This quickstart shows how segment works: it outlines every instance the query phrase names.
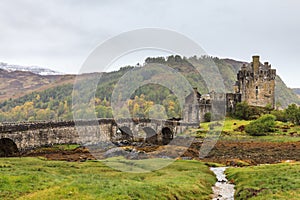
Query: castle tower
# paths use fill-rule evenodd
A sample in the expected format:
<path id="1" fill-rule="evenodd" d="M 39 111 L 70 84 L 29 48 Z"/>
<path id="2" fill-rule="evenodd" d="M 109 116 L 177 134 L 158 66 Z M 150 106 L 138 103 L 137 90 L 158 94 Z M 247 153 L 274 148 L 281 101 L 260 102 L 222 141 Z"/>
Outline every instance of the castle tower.
<path id="1" fill-rule="evenodd" d="M 259 56 L 253 56 L 253 61 L 248 66 L 244 65 L 238 73 L 237 76 L 237 88 L 235 88 L 236 93 L 241 93 L 241 100 L 246 102 L 250 105 L 264 107 L 270 105 L 273 109 L 275 105 L 275 85 L 276 71 L 275 69 L 271 69 L 271 65 L 267 62 L 261 64 L 259 60 Z"/>
<path id="2" fill-rule="evenodd" d="M 184 109 L 183 118 L 185 122 L 194 123 L 199 123 L 200 118 L 199 117 L 199 106 L 201 95 L 198 91 L 197 88 L 193 88 L 193 92 L 185 98 L 185 102 Z"/>

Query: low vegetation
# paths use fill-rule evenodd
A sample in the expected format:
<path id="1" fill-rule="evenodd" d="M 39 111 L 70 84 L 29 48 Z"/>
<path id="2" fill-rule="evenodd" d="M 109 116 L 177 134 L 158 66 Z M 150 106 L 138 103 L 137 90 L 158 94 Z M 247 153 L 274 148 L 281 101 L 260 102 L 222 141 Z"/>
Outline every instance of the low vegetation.
<path id="1" fill-rule="evenodd" d="M 210 199 L 211 189 L 216 180 L 213 174 L 204 163 L 196 161 L 187 161 L 179 160 L 160 170 L 148 173 L 128 173 L 115 170 L 108 167 L 103 162 L 97 161 L 77 162 L 48 161 L 41 158 L 28 158 L 4 158 L 0 159 L 0 199 L 97 199 L 194 199 Z M 141 161 L 139 168 L 147 168 L 149 160 L 147 161 Z M 150 162 L 156 162 L 159 160 L 150 160 Z"/>
<path id="2" fill-rule="evenodd" d="M 230 181 L 235 184 L 235 200 L 250 199 L 280 199 L 293 200 L 300 199 L 300 162 L 296 163 L 287 163 L 268 165 L 264 165 L 251 167 L 237 168 L 230 168 L 225 171 L 229 180 Z"/>
<path id="3" fill-rule="evenodd" d="M 276 117 L 274 115 L 268 114 L 262 116 L 256 120 L 253 121 L 248 125 L 245 127 L 246 134 L 247 133 L 252 136 L 259 136 L 266 135 L 271 132 L 274 132 L 275 130 L 275 121 Z"/>
<path id="4" fill-rule="evenodd" d="M 239 102 L 241 103 L 237 103 L 236 107 L 234 111 L 235 112 L 230 113 L 231 117 L 238 119 L 245 120 L 250 120 L 259 118 L 260 115 L 267 114 L 271 109 L 259 107 L 256 107 L 248 105 L 246 102 Z"/>
<path id="5" fill-rule="evenodd" d="M 204 114 L 204 118 L 205 122 L 210 122 L 212 118 L 212 116 L 210 112 Z"/>
<path id="6" fill-rule="evenodd" d="M 286 122 L 290 122 L 299 125 L 300 123 L 300 107 L 295 104 L 291 104 L 287 106 L 287 108 L 282 110 L 276 109 L 274 110 L 269 104 L 265 107 L 256 107 L 248 105 L 246 102 L 240 102 L 242 103 L 237 103 L 236 108 L 233 112 L 229 114 L 229 116 L 236 119 L 247 120 L 252 120 L 257 119 L 261 116 L 267 114 L 271 114 L 275 116 L 278 121 Z"/>

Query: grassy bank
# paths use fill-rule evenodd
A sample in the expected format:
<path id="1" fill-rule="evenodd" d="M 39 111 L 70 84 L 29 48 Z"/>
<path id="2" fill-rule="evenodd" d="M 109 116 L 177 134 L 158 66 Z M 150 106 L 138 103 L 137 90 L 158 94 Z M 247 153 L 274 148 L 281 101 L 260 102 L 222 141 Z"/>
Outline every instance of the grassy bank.
<path id="1" fill-rule="evenodd" d="M 295 142 L 300 141 L 300 126 L 294 125 L 290 123 L 286 122 L 282 122 L 276 121 L 276 128 L 274 132 L 270 133 L 266 136 L 250 136 L 244 131 L 244 127 L 249 124 L 252 120 L 241 120 L 229 118 L 226 118 L 223 124 L 222 128 L 222 132 L 220 136 L 219 140 L 232 141 L 250 141 L 273 142 Z M 191 135 L 197 138 L 205 138 L 209 132 L 209 126 L 216 122 L 204 122 L 200 124 L 200 129 L 195 129 L 191 130 Z"/>
<path id="2" fill-rule="evenodd" d="M 231 168 L 226 171 L 228 179 L 232 181 L 236 185 L 235 200 L 244 199 L 280 199 L 293 200 L 300 199 L 300 162 L 296 163 L 288 163 L 268 165 L 264 165 L 252 167 L 238 168 Z"/>
<path id="3" fill-rule="evenodd" d="M 47 161 L 41 158 L 4 158 L 0 159 L 0 199 L 97 199 L 210 199 L 209 195 L 212 193 L 211 187 L 215 182 L 215 178 L 212 173 L 204 164 L 197 161 L 177 161 L 165 168 L 149 173 L 128 173 L 117 171 L 106 166 L 103 162 L 95 161 L 82 162 L 82 163 L 75 162 Z"/>

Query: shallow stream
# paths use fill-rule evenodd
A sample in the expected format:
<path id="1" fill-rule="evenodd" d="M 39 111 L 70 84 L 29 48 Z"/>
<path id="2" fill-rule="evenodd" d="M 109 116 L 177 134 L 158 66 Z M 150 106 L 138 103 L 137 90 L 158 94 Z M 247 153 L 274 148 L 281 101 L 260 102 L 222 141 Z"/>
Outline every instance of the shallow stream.
<path id="1" fill-rule="evenodd" d="M 211 167 L 210 170 L 214 172 L 217 178 L 217 180 L 216 184 L 212 187 L 214 193 L 213 198 L 213 200 L 234 200 L 234 185 L 228 182 L 228 181 L 224 172 L 228 168 L 226 167 Z"/>

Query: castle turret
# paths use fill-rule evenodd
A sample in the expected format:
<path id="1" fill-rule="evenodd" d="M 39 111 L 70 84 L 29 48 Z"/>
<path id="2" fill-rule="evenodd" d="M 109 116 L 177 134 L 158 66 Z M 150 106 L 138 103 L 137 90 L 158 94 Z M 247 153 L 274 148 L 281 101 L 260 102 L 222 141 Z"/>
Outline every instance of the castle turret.
<path id="1" fill-rule="evenodd" d="M 270 67 L 269 63 L 268 62 L 264 62 L 265 69 L 269 69 Z"/>
<path id="2" fill-rule="evenodd" d="M 260 61 L 259 60 L 259 56 L 258 57 L 257 55 L 252 57 L 253 59 L 252 66 L 253 64 L 253 70 L 254 74 L 258 74 L 259 72 Z"/>

